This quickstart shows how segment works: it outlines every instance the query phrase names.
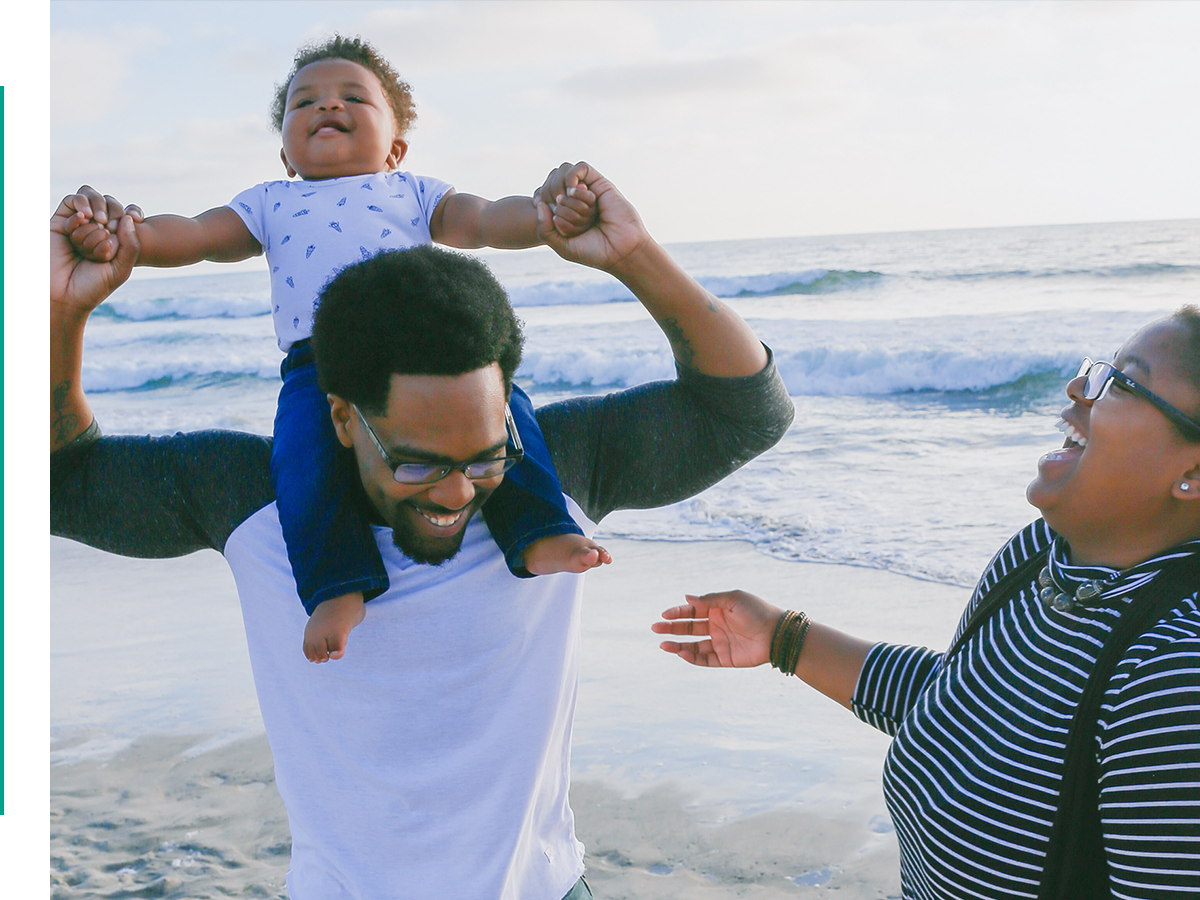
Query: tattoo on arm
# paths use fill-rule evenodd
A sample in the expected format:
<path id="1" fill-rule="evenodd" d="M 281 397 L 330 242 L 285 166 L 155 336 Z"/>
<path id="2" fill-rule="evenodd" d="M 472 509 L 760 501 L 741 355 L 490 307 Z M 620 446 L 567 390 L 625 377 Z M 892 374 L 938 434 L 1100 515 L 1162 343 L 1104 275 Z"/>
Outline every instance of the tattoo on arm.
<path id="1" fill-rule="evenodd" d="M 64 443 L 78 428 L 79 418 L 76 413 L 63 411 L 67 404 L 71 385 L 70 381 L 64 380 L 52 388 L 52 396 L 53 418 L 51 425 L 57 443 Z"/>
<path id="2" fill-rule="evenodd" d="M 660 321 L 660 326 L 666 334 L 674 352 L 680 363 L 690 367 L 695 354 L 695 351 L 679 323 L 676 317 L 668 317 Z"/>

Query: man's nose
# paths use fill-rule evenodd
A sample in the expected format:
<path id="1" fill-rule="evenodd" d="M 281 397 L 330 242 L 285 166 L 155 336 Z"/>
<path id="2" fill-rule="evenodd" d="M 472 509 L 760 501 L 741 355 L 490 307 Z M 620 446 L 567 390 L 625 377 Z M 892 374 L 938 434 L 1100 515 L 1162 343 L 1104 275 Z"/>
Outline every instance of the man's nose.
<path id="1" fill-rule="evenodd" d="M 462 508 L 473 500 L 475 493 L 475 486 L 465 475 L 461 470 L 455 469 L 433 486 L 427 496 L 430 501 L 450 510 L 457 510 Z"/>

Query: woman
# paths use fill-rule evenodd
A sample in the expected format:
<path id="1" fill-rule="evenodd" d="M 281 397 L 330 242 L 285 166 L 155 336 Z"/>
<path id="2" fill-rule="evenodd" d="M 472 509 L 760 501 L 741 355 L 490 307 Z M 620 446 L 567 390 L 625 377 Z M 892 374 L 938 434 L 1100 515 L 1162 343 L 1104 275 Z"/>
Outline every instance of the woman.
<path id="1" fill-rule="evenodd" d="M 1065 815 L 1050 841 L 1066 770 L 1091 794 L 1091 819 L 1100 787 L 1095 862 L 1057 888 L 1062 896 L 1196 897 L 1200 889 L 1200 497 L 1200 310 L 1190 305 L 1134 334 L 1110 364 L 1086 362 L 1066 387 L 1071 403 L 1062 410 L 1063 447 L 1042 456 L 1026 497 L 1044 517 L 1020 532 L 993 559 L 974 592 L 952 653 L 859 640 L 738 591 L 688 598 L 688 604 L 667 610 L 652 629 L 661 634 L 706 636 L 699 642 L 664 641 L 661 648 L 699 666 L 755 666 L 771 661 L 894 737 L 884 767 L 884 793 L 898 833 L 905 898 L 995 898 L 1053 896 L 1047 847 L 1071 845 L 1089 817 Z M 1080 763 L 1064 766 L 1071 721 L 1106 640 L 1115 645 L 1123 618 L 1129 647 L 1111 647 L 1115 669 L 1110 679 L 1097 676 L 1095 718 L 1080 713 L 1078 746 Z M 1093 893 L 1082 887 L 1089 876 L 1098 884 Z M 986 608 L 966 627 L 974 608 Z"/>

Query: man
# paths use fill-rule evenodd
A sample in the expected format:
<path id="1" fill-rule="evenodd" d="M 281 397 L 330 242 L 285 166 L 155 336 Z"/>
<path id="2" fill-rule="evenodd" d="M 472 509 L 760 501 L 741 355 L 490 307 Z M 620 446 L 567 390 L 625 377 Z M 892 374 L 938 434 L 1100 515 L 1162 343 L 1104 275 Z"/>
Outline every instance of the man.
<path id="1" fill-rule="evenodd" d="M 471 468 L 514 452 L 506 427 L 505 398 L 515 362 L 511 340 L 446 372 L 423 364 L 380 369 L 371 352 L 356 352 L 388 316 L 408 316 L 379 275 L 402 260 L 376 257 L 347 274 L 373 296 L 371 304 L 327 294 L 312 338 L 339 441 L 353 453 L 393 588 L 369 603 L 351 655 L 335 664 L 312 667 L 295 648 L 306 617 L 295 593 L 269 482 L 269 440 L 251 435 L 213 431 L 165 438 L 101 438 L 80 385 L 83 328 L 90 313 L 127 276 L 138 251 L 130 218 L 120 219 L 121 252 L 109 265 L 86 263 L 73 256 L 61 232 L 73 210 L 64 201 L 52 221 L 51 347 L 52 531 L 127 556 L 171 556 L 211 546 L 225 554 L 237 581 L 258 696 L 293 839 L 288 889 L 294 900 L 397 897 L 554 899 L 588 897 L 568 799 L 570 738 L 577 684 L 581 575 L 514 579 L 476 512 L 499 477 L 471 479 L 490 467 Z M 550 207 L 538 197 L 539 231 L 561 257 L 610 272 L 630 288 L 668 335 L 678 364 L 678 379 L 599 397 L 579 398 L 543 407 L 537 417 L 573 514 L 587 534 L 612 509 L 664 505 L 695 494 L 777 442 L 792 419 L 793 409 L 767 351 L 742 320 L 688 277 L 650 237 L 633 208 L 600 173 L 588 169 L 583 180 L 597 197 L 599 224 L 566 241 L 553 230 Z M 425 323 L 432 359 L 448 339 L 483 346 L 507 315 L 500 286 L 472 275 L 476 297 L 462 304 L 467 321 Z M 393 471 L 414 463 L 441 477 L 423 484 L 400 483 Z M 421 251 L 436 271 L 439 254 Z"/>

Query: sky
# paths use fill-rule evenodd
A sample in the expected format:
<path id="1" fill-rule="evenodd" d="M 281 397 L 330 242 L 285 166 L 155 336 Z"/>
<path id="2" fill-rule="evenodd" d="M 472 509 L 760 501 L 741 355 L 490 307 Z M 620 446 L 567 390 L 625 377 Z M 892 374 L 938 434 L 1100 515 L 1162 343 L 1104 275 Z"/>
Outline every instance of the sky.
<path id="1" fill-rule="evenodd" d="M 616 183 L 662 242 L 1200 217 L 1196 149 L 1200 141 L 1200 2 L 670 2 L 93 2 L 22 0 L 5 7 L 6 42 L 0 65 L 5 105 L 5 815 L 0 821 L 0 843 L 9 859 L 28 862 L 5 881 L 45 891 L 49 632 L 46 608 L 48 513 L 43 394 L 25 389 L 47 366 L 45 331 L 46 241 L 41 226 L 60 198 L 85 182 L 154 213 L 196 214 L 263 180 L 285 177 L 266 112 L 298 46 L 337 31 L 373 41 L 412 85 L 419 115 L 405 167 L 486 197 L 530 193 L 559 161 L 586 159 Z"/>
<path id="2" fill-rule="evenodd" d="M 1192 217 L 1200 215 L 1200 180 L 1193 174 L 1200 131 L 1200 3 L 608 2 L 427 3 L 327 2 L 61 2 L 50 3 L 50 190 L 47 206 L 85 182 L 152 212 L 197 213 L 262 180 L 285 177 L 267 115 L 274 85 L 285 77 L 297 46 L 336 32 L 361 35 L 376 45 L 412 86 L 419 114 L 404 167 L 489 198 L 531 191 L 562 160 L 587 159 L 634 201 L 656 238 L 669 242 L 840 233 Z"/>

